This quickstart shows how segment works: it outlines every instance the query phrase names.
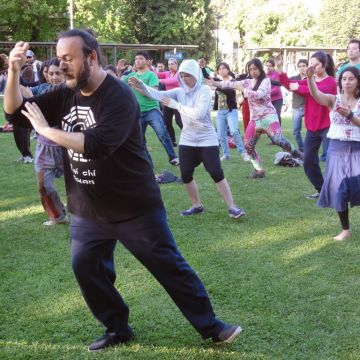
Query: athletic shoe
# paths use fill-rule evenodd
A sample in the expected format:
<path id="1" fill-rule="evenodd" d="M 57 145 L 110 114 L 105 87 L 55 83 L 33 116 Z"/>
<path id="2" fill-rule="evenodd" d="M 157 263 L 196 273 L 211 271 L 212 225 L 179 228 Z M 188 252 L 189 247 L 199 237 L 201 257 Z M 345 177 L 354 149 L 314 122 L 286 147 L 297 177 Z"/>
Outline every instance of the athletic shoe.
<path id="1" fill-rule="evenodd" d="M 316 192 L 316 193 L 308 195 L 306 195 L 306 198 L 309 199 L 318 199 L 320 194 L 318 193 L 320 192 Z"/>
<path id="2" fill-rule="evenodd" d="M 24 157 L 22 156 L 21 156 L 15 161 L 19 162 L 23 162 L 24 161 Z"/>
<path id="3" fill-rule="evenodd" d="M 44 222 L 43 225 L 48 226 L 53 226 L 59 224 L 68 224 L 69 222 L 69 221 L 66 215 L 64 215 L 57 219 L 50 219 Z"/>
<path id="4" fill-rule="evenodd" d="M 169 161 L 170 164 L 175 166 L 179 166 L 179 159 L 178 158 L 174 158 Z"/>
<path id="5" fill-rule="evenodd" d="M 124 335 L 120 336 L 115 334 L 116 333 L 107 333 L 102 337 L 96 340 L 96 341 L 89 345 L 88 350 L 90 352 L 96 352 L 101 351 L 109 347 L 115 346 L 119 344 L 123 344 L 128 342 L 131 341 L 131 340 L 133 336 L 131 328 L 129 326 L 129 334 L 124 336 Z"/>
<path id="6" fill-rule="evenodd" d="M 229 210 L 229 216 L 232 218 L 238 218 L 242 217 L 246 214 L 244 209 L 233 206 Z"/>
<path id="7" fill-rule="evenodd" d="M 241 155 L 244 161 L 247 162 L 251 160 L 251 158 L 249 154 L 245 151 L 246 152 L 242 152 Z"/>
<path id="8" fill-rule="evenodd" d="M 197 214 L 202 214 L 204 213 L 204 209 L 203 206 L 198 206 L 200 207 L 192 207 L 186 210 L 180 212 L 181 216 L 189 216 Z"/>
<path id="9" fill-rule="evenodd" d="M 262 171 L 254 170 L 254 172 L 250 175 L 246 177 L 249 179 L 253 179 L 264 178 L 265 176 L 265 172 L 263 169 Z"/>
<path id="10" fill-rule="evenodd" d="M 223 330 L 216 336 L 212 338 L 213 342 L 217 345 L 220 345 L 228 343 L 232 343 L 235 339 L 241 332 L 242 330 L 240 326 L 234 325 L 226 324 Z"/>
<path id="11" fill-rule="evenodd" d="M 228 155 L 224 155 L 220 157 L 220 161 L 225 161 L 230 159 L 230 156 Z"/>
<path id="12" fill-rule="evenodd" d="M 25 164 L 28 163 L 33 163 L 34 161 L 34 159 L 33 158 L 29 156 L 25 156 L 24 158 L 23 156 L 23 161 Z"/>

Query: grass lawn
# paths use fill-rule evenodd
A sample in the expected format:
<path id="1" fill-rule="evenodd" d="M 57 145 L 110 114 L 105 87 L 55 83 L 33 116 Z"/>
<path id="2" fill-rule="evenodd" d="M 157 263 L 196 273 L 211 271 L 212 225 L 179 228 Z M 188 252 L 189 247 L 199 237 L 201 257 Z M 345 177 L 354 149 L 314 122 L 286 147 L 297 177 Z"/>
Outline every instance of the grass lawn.
<path id="1" fill-rule="evenodd" d="M 183 254 L 204 282 L 212 300 L 215 311 L 221 319 L 242 325 L 243 333 L 234 344 L 221 348 L 213 346 L 210 341 L 203 341 L 183 317 L 164 291 L 144 268 L 120 244 L 116 251 L 117 280 L 116 285 L 130 307 L 130 321 L 136 335 L 135 339 L 130 345 L 122 346 L 97 354 L 87 353 L 87 344 L 103 334 L 103 330 L 86 307 L 74 278 L 70 264 L 68 226 L 45 228 L 42 224 L 46 217 L 39 202 L 33 166 L 15 162 L 19 156 L 11 133 L 0 133 L 0 280 L 0 359 L 169 359 L 360 359 L 360 230 L 359 209 L 353 209 L 350 214 L 353 236 L 349 241 L 338 243 L 331 239 L 340 229 L 335 211 L 317 208 L 313 202 L 303 196 L 314 191 L 301 168 L 282 168 L 272 164 L 278 148 L 266 145 L 267 139 L 262 137 L 258 146 L 267 174 L 265 179 L 253 180 L 245 179 L 252 167 L 233 152 L 232 160 L 222 164 L 237 203 L 246 209 L 248 215 L 239 221 L 230 219 L 212 181 L 201 166 L 195 174 L 206 211 L 204 215 L 191 218 L 180 218 L 179 211 L 189 207 L 189 201 L 181 185 L 171 184 L 161 186 L 170 226 Z M 165 153 L 149 127 L 148 136 L 151 153 L 156 165 L 156 171 L 169 170 L 179 176 L 179 170 L 168 164 Z M 290 118 L 283 121 L 286 135 L 292 139 Z M 64 198 L 63 183 L 60 179 L 57 184 Z M 4 122 L 1 112 L 0 125 Z"/>

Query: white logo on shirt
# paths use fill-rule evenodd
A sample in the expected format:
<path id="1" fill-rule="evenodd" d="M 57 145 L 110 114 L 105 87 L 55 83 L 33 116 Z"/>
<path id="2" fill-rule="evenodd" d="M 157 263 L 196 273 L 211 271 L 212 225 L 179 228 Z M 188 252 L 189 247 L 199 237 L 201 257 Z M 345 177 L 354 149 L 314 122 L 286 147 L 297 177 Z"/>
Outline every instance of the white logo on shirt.
<path id="1" fill-rule="evenodd" d="M 70 113 L 63 118 L 62 125 L 63 130 L 69 132 L 80 132 L 85 129 L 92 128 L 96 126 L 96 124 L 93 113 L 90 107 L 78 106 L 73 106 L 70 111 Z M 68 153 L 70 158 L 74 161 L 81 162 L 87 162 L 92 161 L 83 157 L 83 154 L 77 153 L 70 149 L 68 149 Z"/>

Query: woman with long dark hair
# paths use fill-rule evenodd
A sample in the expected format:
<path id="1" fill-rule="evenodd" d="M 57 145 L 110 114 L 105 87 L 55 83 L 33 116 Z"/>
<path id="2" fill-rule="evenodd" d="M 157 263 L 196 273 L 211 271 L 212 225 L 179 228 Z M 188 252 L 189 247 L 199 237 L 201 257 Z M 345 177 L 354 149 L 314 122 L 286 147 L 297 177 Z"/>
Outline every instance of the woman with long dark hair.
<path id="1" fill-rule="evenodd" d="M 218 136 L 223 152 L 223 156 L 221 157 L 221 161 L 230 159 L 230 152 L 227 137 L 227 127 L 230 131 L 230 134 L 234 140 L 237 150 L 242 156 L 245 161 L 249 161 L 250 158 L 245 149 L 244 144 L 239 131 L 238 120 L 238 114 L 236 98 L 236 91 L 232 89 L 224 89 L 218 88 L 215 93 L 214 110 L 217 110 L 216 123 Z M 229 65 L 225 62 L 221 62 L 217 67 L 217 74 L 221 77 L 213 79 L 216 81 L 229 81 L 234 79 L 234 75 L 231 71 Z"/>
<path id="2" fill-rule="evenodd" d="M 262 134 L 267 134 L 271 141 L 296 157 L 301 157 L 301 155 L 290 142 L 282 133 L 276 110 L 271 102 L 271 80 L 267 78 L 261 61 L 255 58 L 248 63 L 248 67 L 251 78 L 239 81 L 228 81 L 216 82 L 213 80 L 207 80 L 207 83 L 211 86 L 236 89 L 244 93 L 244 97 L 248 99 L 250 110 L 250 114 L 251 118 L 245 134 L 245 147 L 250 157 L 255 170 L 249 178 L 264 178 L 265 172 L 260 163 L 260 158 L 255 149 L 256 144 Z"/>
<path id="3" fill-rule="evenodd" d="M 334 208 L 337 212 L 341 223 L 342 231 L 333 239 L 340 241 L 344 240 L 350 236 L 349 218 L 348 209 L 348 202 L 352 206 L 360 206 L 360 74 L 356 67 L 347 67 L 340 74 L 338 81 L 340 93 L 336 96 L 321 92 L 316 85 L 314 78 L 315 69 L 311 67 L 307 70 L 308 80 L 308 86 L 313 97 L 318 103 L 331 109 L 331 123 L 328 135 L 330 142 L 328 150 L 329 155 L 326 161 L 326 166 L 325 179 L 321 191 L 318 203 L 319 207 L 327 207 Z"/>
<path id="4" fill-rule="evenodd" d="M 304 112 L 305 125 L 307 130 L 304 142 L 304 171 L 310 181 L 313 185 L 316 191 L 314 194 L 305 196 L 310 199 L 318 199 L 324 180 L 319 164 L 319 158 L 318 151 L 323 142 L 326 149 L 328 141 L 327 136 L 330 125 L 329 108 L 318 103 L 313 97 L 311 93 L 306 79 L 302 80 L 290 80 L 287 75 L 283 71 L 283 61 L 281 55 L 275 58 L 277 69 L 280 74 L 280 81 L 283 86 L 305 97 Z M 310 64 L 314 69 L 315 79 L 315 83 L 317 87 L 322 93 L 336 95 L 337 91 L 336 81 L 334 80 L 335 70 L 334 63 L 330 55 L 322 51 L 318 51 L 313 54 L 310 59 Z"/>

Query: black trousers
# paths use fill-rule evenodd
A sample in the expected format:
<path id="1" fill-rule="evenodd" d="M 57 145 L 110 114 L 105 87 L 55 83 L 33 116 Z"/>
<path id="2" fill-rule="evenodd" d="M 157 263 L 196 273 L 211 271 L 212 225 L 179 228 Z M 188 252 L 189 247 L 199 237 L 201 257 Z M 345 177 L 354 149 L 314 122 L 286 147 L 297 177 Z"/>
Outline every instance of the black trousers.
<path id="1" fill-rule="evenodd" d="M 175 131 L 172 122 L 174 114 L 175 116 L 175 122 L 181 130 L 183 126 L 180 113 L 175 109 L 170 108 L 164 105 L 163 110 L 163 114 L 164 122 L 173 144 L 177 142 L 176 141 Z"/>
<path id="2" fill-rule="evenodd" d="M 101 223 L 90 219 L 86 219 L 73 215 L 71 221 L 71 241 L 73 269 L 85 300 L 93 314 L 106 328 L 106 332 L 112 332 L 126 336 L 128 332 L 128 323 L 129 309 L 113 284 L 116 277 L 113 256 L 115 247 L 118 240 L 146 267 L 165 289 L 186 318 L 204 339 L 215 336 L 224 328 L 224 323 L 216 318 L 206 291 L 198 277 L 179 252 L 167 223 L 165 209 L 156 209 L 151 212 L 137 218 L 119 223 Z M 140 291 L 138 296 L 142 296 Z"/>
<path id="3" fill-rule="evenodd" d="M 13 134 L 16 145 L 18 149 L 23 157 L 28 156 L 32 158 L 32 154 L 30 150 L 30 135 L 31 129 L 17 126 L 14 122 L 13 127 Z"/>
<path id="4" fill-rule="evenodd" d="M 318 153 L 322 143 L 328 144 L 329 140 L 327 137 L 328 128 L 315 132 L 308 130 L 306 134 L 304 141 L 304 170 L 308 178 L 318 192 L 320 192 L 324 181 L 322 173 L 319 164 L 319 157 Z"/>

